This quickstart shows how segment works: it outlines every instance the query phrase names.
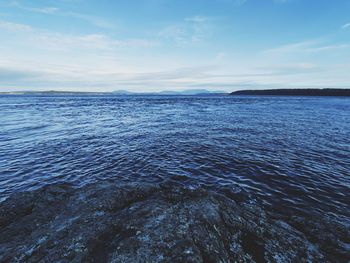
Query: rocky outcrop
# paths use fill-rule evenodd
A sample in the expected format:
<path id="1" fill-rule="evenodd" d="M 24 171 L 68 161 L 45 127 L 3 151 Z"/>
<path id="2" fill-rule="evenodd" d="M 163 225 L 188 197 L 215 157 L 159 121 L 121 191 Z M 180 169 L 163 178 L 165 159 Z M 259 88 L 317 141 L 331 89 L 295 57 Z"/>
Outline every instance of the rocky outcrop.
<path id="1" fill-rule="evenodd" d="M 55 185 L 46 187 L 36 191 L 16 194 L 0 204 L 0 262 L 308 262 L 347 261 L 347 245 L 350 230 L 345 227 L 324 231 L 328 233 L 317 233 L 317 223 L 294 218 L 289 223 L 272 218 L 256 205 L 234 201 L 226 196 L 200 188 L 188 188 L 168 183 L 158 185 L 140 184 L 117 185 L 105 182 L 99 184 L 91 185 L 76 189 L 68 185 Z M 320 235 L 325 236 L 330 243 L 324 243 Z M 309 234 L 302 231 L 309 227 Z"/>

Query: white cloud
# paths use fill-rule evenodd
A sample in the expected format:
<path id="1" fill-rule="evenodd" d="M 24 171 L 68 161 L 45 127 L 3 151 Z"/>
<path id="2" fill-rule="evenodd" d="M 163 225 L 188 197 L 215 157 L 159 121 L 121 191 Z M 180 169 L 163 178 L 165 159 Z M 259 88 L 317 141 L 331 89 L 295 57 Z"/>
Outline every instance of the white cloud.
<path id="1" fill-rule="evenodd" d="M 161 30 L 158 35 L 163 38 L 174 42 L 180 45 L 186 45 L 190 44 L 199 43 L 205 40 L 208 40 L 212 34 L 213 26 L 212 22 L 212 18 L 204 16 L 197 15 L 191 17 L 185 18 L 182 22 L 171 25 Z"/>
<path id="2" fill-rule="evenodd" d="M 220 2 L 229 3 L 239 6 L 243 5 L 249 0 L 219 0 Z"/>
<path id="3" fill-rule="evenodd" d="M 110 54 L 106 57 L 89 51 L 83 53 L 81 57 L 76 56 L 71 58 L 65 57 L 61 59 L 50 57 L 45 59 L 45 54 L 30 61 L 25 62 L 21 59 L 10 57 L 6 60 L 0 59 L 0 87 L 17 87 L 17 89 L 44 89 L 95 91 L 109 91 L 121 89 L 126 89 L 136 91 L 155 91 L 165 89 L 179 90 L 189 88 L 200 88 L 217 89 L 231 91 L 241 87 L 252 88 L 271 88 L 278 87 L 282 88 L 303 87 L 345 87 L 349 80 L 347 73 L 350 69 L 350 65 L 340 65 L 331 67 L 319 65 L 311 62 L 288 63 L 284 64 L 272 61 L 257 60 L 237 61 L 226 67 L 211 64 L 209 60 L 205 62 L 194 62 L 193 66 L 181 67 L 181 63 L 174 67 L 170 67 L 167 62 L 173 59 L 170 54 L 158 64 L 153 64 L 151 58 L 137 58 L 136 62 L 143 66 L 137 70 L 135 62 L 128 64 L 129 57 L 116 57 L 112 59 Z"/>
<path id="4" fill-rule="evenodd" d="M 342 28 L 343 29 L 345 29 L 350 28 L 350 23 L 347 23 L 343 25 Z"/>
<path id="5" fill-rule="evenodd" d="M 78 19 L 83 20 L 98 27 L 105 28 L 113 28 L 117 27 L 112 23 L 102 18 L 94 16 L 84 14 L 73 12 L 59 12 L 58 15 L 70 17 Z"/>
<path id="6" fill-rule="evenodd" d="M 75 12 L 70 12 L 62 10 L 56 7 L 51 6 L 37 7 L 30 7 L 22 4 L 18 1 L 13 1 L 9 4 L 12 6 L 25 11 L 37 13 L 49 15 L 55 15 L 60 16 L 69 17 L 85 21 L 95 26 L 103 28 L 115 28 L 115 25 L 112 23 L 103 18 L 89 15 Z"/>
<path id="7" fill-rule="evenodd" d="M 131 38 L 117 39 L 104 34 L 67 34 L 50 31 L 8 21 L 0 21 L 0 60 L 0 92 L 6 87 L 14 89 L 48 89 L 60 89 L 87 90 L 110 89 L 114 86 L 128 82 L 131 88 L 133 80 L 122 80 L 128 72 L 137 72 L 137 64 L 143 66 L 147 60 L 147 66 L 151 65 L 151 59 L 140 56 L 137 52 L 152 48 L 159 43 L 151 39 L 145 39 Z"/>
<path id="8" fill-rule="evenodd" d="M 103 34 L 87 34 L 83 35 L 71 34 L 66 34 L 35 28 L 29 25 L 0 20 L 0 29 L 6 30 L 10 33 L 17 33 L 16 37 L 19 37 L 18 42 L 26 43 L 26 46 L 30 46 L 39 50 L 41 49 L 58 50 L 78 50 L 85 49 L 108 50 L 112 50 L 117 48 L 126 47 L 132 48 L 133 47 L 152 47 L 158 45 L 158 42 L 148 39 L 139 39 L 135 38 L 125 39 L 115 39 Z M 9 36 L 13 38 L 13 35 Z"/>
<path id="9" fill-rule="evenodd" d="M 31 7 L 25 6 L 21 4 L 17 1 L 12 1 L 11 0 L 10 5 L 19 9 L 31 12 L 33 12 L 45 14 L 51 14 L 56 13 L 60 10 L 58 8 L 54 7 Z"/>
<path id="10" fill-rule="evenodd" d="M 323 41 L 317 40 L 308 40 L 310 41 L 305 41 L 294 43 L 283 45 L 275 48 L 269 49 L 264 51 L 264 53 L 271 54 L 283 54 L 301 52 L 318 52 L 336 50 L 349 48 L 350 46 L 349 44 L 328 44 Z"/>
<path id="11" fill-rule="evenodd" d="M 308 64 L 279 66 L 275 65 L 276 68 L 261 68 L 257 70 L 249 69 L 231 68 L 227 70 L 227 74 L 223 74 L 220 68 L 209 66 L 205 67 L 201 66 L 182 68 L 176 68 L 162 71 L 150 70 L 141 71 L 132 70 L 127 72 L 124 70 L 115 68 L 110 65 L 104 65 L 99 64 L 89 68 L 79 67 L 73 67 L 70 64 L 66 69 L 63 65 L 58 67 L 46 67 L 40 71 L 29 70 L 28 66 L 18 65 L 10 70 L 5 68 L 0 68 L 0 86 L 15 87 L 18 89 L 26 89 L 33 88 L 45 90 L 49 89 L 64 90 L 74 90 L 93 91 L 100 90 L 109 91 L 121 89 L 126 89 L 134 91 L 155 91 L 165 89 L 170 89 L 179 90 L 189 88 L 198 88 L 217 89 L 229 91 L 245 88 L 272 88 L 277 87 L 281 88 L 306 87 L 310 88 L 315 87 L 346 87 L 347 81 L 342 74 L 336 75 L 331 75 L 323 69 L 318 70 L 316 65 Z M 343 68 L 334 68 L 336 72 L 342 71 L 344 72 L 350 69 L 349 65 Z M 244 75 L 238 72 L 246 72 Z M 293 70 L 293 74 L 289 73 Z"/>
<path id="12" fill-rule="evenodd" d="M 0 29 L 13 32 L 18 31 L 24 31 L 28 32 L 32 30 L 32 27 L 28 25 L 17 23 L 15 23 L 7 21 L 1 21 L 0 19 Z"/>

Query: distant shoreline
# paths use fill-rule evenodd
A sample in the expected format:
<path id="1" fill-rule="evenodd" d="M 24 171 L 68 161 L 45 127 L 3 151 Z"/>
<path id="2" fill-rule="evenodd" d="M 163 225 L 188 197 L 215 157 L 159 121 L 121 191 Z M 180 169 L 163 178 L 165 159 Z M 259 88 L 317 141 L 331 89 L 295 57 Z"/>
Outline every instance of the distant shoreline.
<path id="1" fill-rule="evenodd" d="M 230 93 L 230 95 L 257 96 L 313 96 L 334 97 L 336 96 L 341 97 L 349 97 L 350 95 L 350 89 L 269 89 L 267 90 L 243 90 L 237 91 Z"/>
<path id="2" fill-rule="evenodd" d="M 179 91 L 143 92 L 116 91 L 108 92 L 95 92 L 73 91 L 22 91 L 4 92 L 0 92 L 0 95 L 37 95 L 41 96 L 50 95 L 67 95 L 65 96 L 74 95 L 84 95 L 101 96 L 105 95 L 120 96 L 184 96 L 214 96 L 223 95 L 246 96 L 310 96 L 333 97 L 350 97 L 350 89 L 269 89 L 265 90 L 240 90 L 229 93 L 212 91 L 198 90 L 198 93 L 192 90 L 188 91 Z"/>

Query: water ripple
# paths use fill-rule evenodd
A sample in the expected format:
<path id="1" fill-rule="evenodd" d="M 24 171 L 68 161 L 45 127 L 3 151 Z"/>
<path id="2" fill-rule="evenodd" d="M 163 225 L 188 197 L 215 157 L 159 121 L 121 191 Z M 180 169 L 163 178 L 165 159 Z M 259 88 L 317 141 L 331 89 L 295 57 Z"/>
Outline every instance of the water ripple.
<path id="1" fill-rule="evenodd" d="M 165 180 L 173 180 L 189 186 L 203 185 L 223 190 L 240 188 L 242 192 L 285 215 L 298 212 L 302 213 L 329 212 L 340 215 L 350 216 L 350 100 L 340 98 L 315 98 L 223 97 L 139 96 L 120 97 L 116 96 L 83 97 L 75 96 L 0 96 L 0 200 L 15 192 L 33 189 L 52 183 L 67 182 L 80 186 L 102 180 L 161 182 Z"/>

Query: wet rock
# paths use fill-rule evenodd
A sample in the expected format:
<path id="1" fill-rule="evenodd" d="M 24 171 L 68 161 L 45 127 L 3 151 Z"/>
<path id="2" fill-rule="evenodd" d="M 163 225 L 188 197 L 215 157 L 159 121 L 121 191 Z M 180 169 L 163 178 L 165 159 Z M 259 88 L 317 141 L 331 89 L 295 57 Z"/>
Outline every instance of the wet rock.
<path id="1" fill-rule="evenodd" d="M 0 262 L 324 262 L 336 260 L 346 262 L 346 244 L 349 240 L 349 229 L 342 229 L 341 247 L 331 253 L 321 237 L 309 231 L 309 236 L 302 231 L 306 228 L 320 229 L 319 225 L 305 226 L 300 218 L 294 218 L 295 226 L 272 218 L 256 205 L 237 202 L 223 195 L 200 188 L 189 189 L 173 184 L 152 185 L 148 184 L 128 184 L 120 185 L 104 182 L 99 184 L 91 185 L 76 189 L 68 185 L 53 185 L 36 191 L 17 194 L 0 204 Z M 329 258 L 334 252 L 341 257 Z"/>

